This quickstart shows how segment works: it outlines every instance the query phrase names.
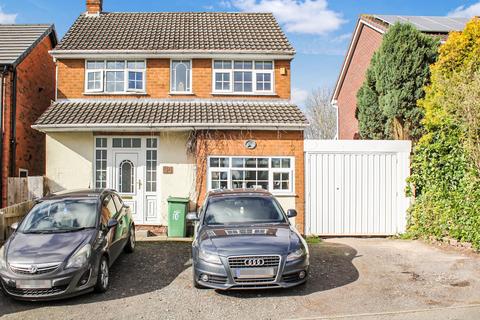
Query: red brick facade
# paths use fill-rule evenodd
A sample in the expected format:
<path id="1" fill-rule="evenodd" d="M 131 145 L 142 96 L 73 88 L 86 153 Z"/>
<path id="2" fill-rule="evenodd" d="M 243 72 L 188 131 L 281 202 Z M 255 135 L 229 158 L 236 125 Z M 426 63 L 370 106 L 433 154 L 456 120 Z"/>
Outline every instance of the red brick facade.
<path id="1" fill-rule="evenodd" d="M 2 206 L 6 206 L 7 188 L 7 176 L 19 176 L 19 169 L 27 169 L 30 176 L 40 176 L 45 174 L 45 138 L 44 134 L 32 129 L 31 126 L 48 107 L 55 96 L 55 65 L 48 51 L 54 47 L 51 39 L 48 35 L 34 48 L 28 54 L 13 71 L 8 71 L 5 81 L 4 109 L 3 114 L 4 122 L 2 170 Z M 15 122 L 15 136 L 14 140 L 15 146 L 14 163 L 11 162 L 12 138 L 11 130 L 12 126 L 13 98 L 13 84 L 14 72 L 16 72 L 16 99 Z"/>
<path id="2" fill-rule="evenodd" d="M 224 95 L 212 94 L 212 59 L 192 59 L 192 95 L 170 95 L 170 59 L 147 59 L 146 84 L 146 94 L 130 95 L 111 95 L 85 94 L 85 60 L 81 59 L 62 59 L 57 61 L 58 69 L 58 99 L 87 99 L 91 98 L 96 99 L 133 99 L 152 98 L 156 99 L 173 98 L 183 99 L 204 98 L 210 99 L 219 98 L 274 99 L 278 98 L 283 99 L 290 99 L 291 94 L 290 71 L 290 60 L 276 60 L 274 73 L 275 95 L 269 96 L 236 95 L 232 96 Z M 280 71 L 285 69 L 285 75 Z"/>
<path id="3" fill-rule="evenodd" d="M 296 220 L 296 226 L 302 234 L 304 230 L 304 136 L 302 131 L 204 131 L 197 135 L 196 149 L 197 171 L 197 177 L 196 188 L 199 199 L 197 203 L 201 205 L 204 201 L 207 190 L 207 157 L 212 155 L 235 156 L 291 156 L 295 157 L 295 174 L 294 178 L 295 184 L 295 206 L 298 213 Z M 244 142 L 249 139 L 255 139 L 258 146 L 254 149 L 248 149 L 244 146 Z"/>
<path id="4" fill-rule="evenodd" d="M 355 117 L 355 113 L 357 104 L 356 95 L 363 82 L 372 57 L 375 51 L 379 48 L 382 41 L 383 34 L 362 23 L 360 26 L 358 40 L 352 49 L 352 54 L 350 59 L 346 61 L 346 66 L 344 79 L 340 84 L 339 92 L 337 96 L 339 135 L 339 139 L 355 139 L 358 135 L 358 122 Z"/>

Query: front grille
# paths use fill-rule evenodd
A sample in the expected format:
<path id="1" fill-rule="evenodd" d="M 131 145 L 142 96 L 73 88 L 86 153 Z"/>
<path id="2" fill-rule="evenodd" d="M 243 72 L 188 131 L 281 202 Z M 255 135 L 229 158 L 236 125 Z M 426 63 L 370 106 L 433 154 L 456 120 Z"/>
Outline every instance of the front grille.
<path id="1" fill-rule="evenodd" d="M 59 267 L 61 263 L 50 263 L 48 264 L 40 264 L 36 265 L 28 264 L 10 264 L 10 268 L 14 273 L 24 275 L 37 275 L 46 274 L 54 271 Z M 32 266 L 34 266 L 36 272 L 32 272 Z"/>
<path id="2" fill-rule="evenodd" d="M 8 286 L 5 287 L 6 291 L 10 294 L 20 296 L 45 296 L 57 294 L 64 292 L 66 290 L 68 286 L 66 284 L 65 286 L 61 286 L 53 287 L 49 289 L 21 289 Z"/>
<path id="3" fill-rule="evenodd" d="M 278 268 L 280 261 L 280 257 L 278 256 L 242 256 L 240 257 L 229 257 L 228 259 L 229 265 L 231 269 L 236 268 L 248 268 L 269 267 L 276 267 Z M 252 265 L 250 266 L 245 262 L 252 259 L 259 260 L 263 261 L 263 264 L 259 265 Z"/>
<path id="4" fill-rule="evenodd" d="M 276 277 L 271 277 L 273 278 L 234 278 L 236 283 L 247 283 L 251 284 L 260 283 L 267 283 L 275 281 Z"/>

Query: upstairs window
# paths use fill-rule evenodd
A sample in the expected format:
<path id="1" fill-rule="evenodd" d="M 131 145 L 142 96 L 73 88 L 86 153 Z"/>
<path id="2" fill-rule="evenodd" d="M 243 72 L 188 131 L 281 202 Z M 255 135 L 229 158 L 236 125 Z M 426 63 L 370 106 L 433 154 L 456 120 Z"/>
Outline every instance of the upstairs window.
<path id="1" fill-rule="evenodd" d="M 110 93 L 145 92 L 145 81 L 146 63 L 145 61 L 115 60 L 95 60 L 95 61 L 86 61 L 86 84 L 85 88 L 87 93 L 99 93 L 103 92 Z"/>
<path id="2" fill-rule="evenodd" d="M 213 93 L 252 94 L 274 94 L 273 86 L 274 72 L 273 61 L 266 61 L 220 60 L 214 60 L 213 65 Z"/>
<path id="3" fill-rule="evenodd" d="M 191 93 L 191 60 L 171 60 L 171 93 Z"/>

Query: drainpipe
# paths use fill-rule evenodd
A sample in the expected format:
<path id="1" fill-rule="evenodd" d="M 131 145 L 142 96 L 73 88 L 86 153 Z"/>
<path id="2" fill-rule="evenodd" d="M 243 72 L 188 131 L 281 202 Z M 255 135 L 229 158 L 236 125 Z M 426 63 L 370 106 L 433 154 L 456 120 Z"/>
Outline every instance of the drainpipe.
<path id="1" fill-rule="evenodd" d="M 3 166 L 3 140 L 4 132 L 3 134 L 4 129 L 3 125 L 4 119 L 4 102 L 5 98 L 4 85 L 5 74 L 6 76 L 9 67 L 5 66 L 0 76 L 0 166 Z M 1 172 L 0 175 L 0 207 L 4 207 L 2 206 L 3 190 L 3 180 Z"/>
<path id="2" fill-rule="evenodd" d="M 10 140 L 10 176 L 14 178 L 16 169 L 15 166 L 16 144 L 16 111 L 17 89 L 17 73 L 15 67 L 12 72 L 12 99 L 11 112 L 11 116 L 10 123 L 11 121 Z"/>

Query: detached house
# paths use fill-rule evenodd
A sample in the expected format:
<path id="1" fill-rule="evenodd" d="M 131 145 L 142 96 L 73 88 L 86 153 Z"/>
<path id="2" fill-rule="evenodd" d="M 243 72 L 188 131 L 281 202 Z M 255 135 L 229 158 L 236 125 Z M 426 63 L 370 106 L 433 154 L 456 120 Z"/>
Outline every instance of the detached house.
<path id="1" fill-rule="evenodd" d="M 303 231 L 304 193 L 303 131 L 307 123 L 303 113 L 290 100 L 290 64 L 295 52 L 273 16 L 266 13 L 103 13 L 101 0 L 87 0 L 87 12 L 80 15 L 58 46 L 51 52 L 57 67 L 57 99 L 35 124 L 34 128 L 47 134 L 47 174 L 56 189 L 93 188 L 113 188 L 118 190 L 133 210 L 136 223 L 154 228 L 166 226 L 167 200 L 169 196 L 189 197 L 192 207 L 201 205 L 207 191 L 220 188 L 264 188 L 277 195 L 284 209 L 295 208 L 299 214 L 295 223 Z"/>
<path id="2" fill-rule="evenodd" d="M 465 18 L 458 18 L 431 16 L 408 16 L 386 15 L 361 15 L 358 21 L 338 79 L 335 87 L 332 99 L 332 104 L 336 106 L 338 111 L 338 139 L 359 139 L 358 126 L 358 122 L 355 116 L 357 105 L 356 96 L 365 79 L 366 72 L 370 64 L 370 60 L 375 52 L 380 46 L 382 42 L 383 36 L 390 26 L 397 22 L 406 23 L 410 23 L 423 33 L 446 40 L 450 31 L 462 31 L 466 24 L 471 19 Z"/>
<path id="3" fill-rule="evenodd" d="M 5 207 L 7 203 L 8 185 L 8 177 L 41 176 L 45 173 L 45 135 L 31 128 L 31 126 L 50 105 L 55 96 L 55 66 L 48 52 L 57 45 L 57 37 L 53 25 L 0 24 L 0 147 L 1 179 L 0 183 L 1 207 Z"/>

